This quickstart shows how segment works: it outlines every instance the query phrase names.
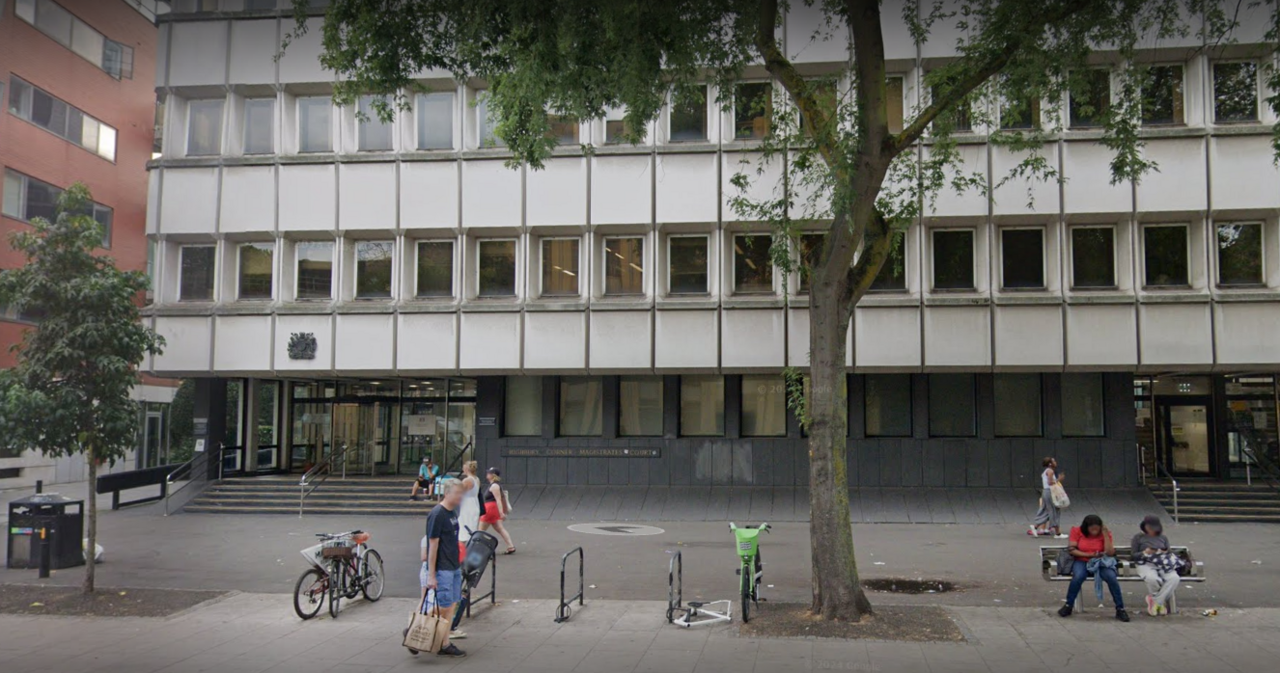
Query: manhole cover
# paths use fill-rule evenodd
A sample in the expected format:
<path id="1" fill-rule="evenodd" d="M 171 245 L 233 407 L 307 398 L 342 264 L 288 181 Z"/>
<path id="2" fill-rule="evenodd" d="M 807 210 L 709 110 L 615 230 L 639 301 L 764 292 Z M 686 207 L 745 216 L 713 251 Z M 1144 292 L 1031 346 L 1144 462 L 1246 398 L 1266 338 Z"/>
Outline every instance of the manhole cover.
<path id="1" fill-rule="evenodd" d="M 665 533 L 663 529 L 651 526 L 633 524 L 611 523 L 592 523 L 588 524 L 575 524 L 567 527 L 574 532 L 601 535 L 640 536 L 650 536 Z"/>

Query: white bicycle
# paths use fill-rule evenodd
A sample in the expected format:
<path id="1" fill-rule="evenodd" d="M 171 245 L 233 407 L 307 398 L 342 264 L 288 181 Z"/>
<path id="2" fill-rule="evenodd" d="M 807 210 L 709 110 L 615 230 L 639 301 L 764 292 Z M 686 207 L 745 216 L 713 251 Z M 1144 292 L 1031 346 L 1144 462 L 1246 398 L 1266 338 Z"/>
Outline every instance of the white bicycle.
<path id="1" fill-rule="evenodd" d="M 359 593 L 372 602 L 381 599 L 384 587 L 384 575 L 382 558 L 378 552 L 368 547 L 369 534 L 359 530 L 336 534 L 318 533 L 321 542 L 300 552 L 311 566 L 297 581 L 294 594 L 294 608 L 299 617 L 306 620 L 318 615 L 328 596 L 330 616 L 338 617 L 341 599 L 354 599 Z"/>

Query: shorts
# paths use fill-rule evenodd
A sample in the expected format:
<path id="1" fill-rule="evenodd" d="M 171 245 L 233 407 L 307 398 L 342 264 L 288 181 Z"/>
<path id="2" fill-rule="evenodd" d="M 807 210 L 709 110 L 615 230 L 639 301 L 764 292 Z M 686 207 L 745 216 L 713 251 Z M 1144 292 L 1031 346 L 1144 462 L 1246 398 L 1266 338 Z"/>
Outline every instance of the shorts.
<path id="1" fill-rule="evenodd" d="M 437 588 L 434 592 L 428 591 L 428 605 L 437 605 L 446 609 L 456 604 L 461 600 L 462 590 L 462 574 L 460 569 L 446 570 L 436 569 Z M 427 565 L 423 562 L 420 574 L 421 586 L 427 586 Z"/>
<path id="2" fill-rule="evenodd" d="M 493 524 L 500 521 L 500 513 L 496 501 L 487 501 L 485 504 L 485 512 L 480 516 L 480 521 L 484 523 Z"/>
<path id="3" fill-rule="evenodd" d="M 423 477 L 418 477 L 416 481 L 418 486 L 424 489 L 428 489 L 430 486 L 430 481 Z"/>

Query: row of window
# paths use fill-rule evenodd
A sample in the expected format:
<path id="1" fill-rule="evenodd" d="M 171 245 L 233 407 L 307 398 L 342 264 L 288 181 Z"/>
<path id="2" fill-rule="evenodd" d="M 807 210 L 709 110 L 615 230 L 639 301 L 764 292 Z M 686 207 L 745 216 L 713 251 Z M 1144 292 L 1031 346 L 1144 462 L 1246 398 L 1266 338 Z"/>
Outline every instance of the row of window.
<path id="1" fill-rule="evenodd" d="M 133 79 L 134 48 L 111 40 L 53 0 L 15 0 L 15 15 L 117 79 Z"/>
<path id="2" fill-rule="evenodd" d="M 1041 374 L 997 374 L 993 376 L 994 435 L 998 437 L 1042 437 L 1045 433 Z M 976 437 L 978 429 L 976 375 L 971 373 L 928 374 L 928 432 L 931 437 Z M 910 374 L 876 374 L 864 376 L 863 410 L 865 434 L 869 437 L 912 437 L 914 424 L 912 378 Z M 740 437 L 781 437 L 787 435 L 787 387 L 782 374 L 741 375 Z M 564 437 L 603 436 L 604 386 L 614 380 L 601 376 L 558 377 L 555 435 Z M 725 435 L 725 377 L 718 375 L 683 375 L 679 377 L 679 436 L 712 437 Z M 617 432 L 620 437 L 663 436 L 664 401 L 662 376 L 617 376 Z M 1098 437 L 1106 435 L 1103 375 L 1096 373 L 1070 373 L 1061 375 L 1061 403 L 1062 435 L 1066 437 Z M 544 435 L 543 377 L 514 375 L 505 379 L 504 436 L 540 436 Z"/>
<path id="3" fill-rule="evenodd" d="M 278 9 L 289 11 L 293 10 L 293 0 L 171 0 L 172 13 L 179 14 L 224 11 L 269 11 Z M 310 8 L 317 9 L 326 7 L 330 4 L 330 0 L 309 0 L 308 4 Z"/>
<path id="4" fill-rule="evenodd" d="M 56 219 L 57 201 L 64 190 L 58 187 L 10 169 L 5 169 L 4 176 L 2 212 L 4 216 L 28 222 L 38 217 L 52 222 Z M 93 217 L 103 228 L 103 247 L 110 247 L 111 242 L 113 209 L 98 203 L 91 203 L 89 212 L 84 213 Z"/>
<path id="5" fill-rule="evenodd" d="M 96 119 L 73 106 L 16 76 L 10 75 L 9 113 L 32 123 L 109 161 L 115 161 L 117 133 L 116 129 Z"/>

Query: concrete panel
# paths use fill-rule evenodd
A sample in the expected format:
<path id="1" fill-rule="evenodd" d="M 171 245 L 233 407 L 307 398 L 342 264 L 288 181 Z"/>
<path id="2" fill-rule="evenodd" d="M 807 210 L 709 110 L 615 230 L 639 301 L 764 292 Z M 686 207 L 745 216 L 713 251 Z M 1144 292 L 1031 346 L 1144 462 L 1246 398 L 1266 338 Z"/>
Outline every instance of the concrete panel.
<path id="1" fill-rule="evenodd" d="M 361 164 L 342 164 L 339 179 L 340 190 L 339 203 L 339 228 L 345 230 L 366 230 L 371 229 L 388 230 L 397 228 L 395 165 L 389 163 Z"/>
<path id="2" fill-rule="evenodd" d="M 397 369 L 410 371 L 451 371 L 457 369 L 457 313 L 418 313 L 414 314 L 400 314 L 397 341 Z"/>
<path id="3" fill-rule="evenodd" d="M 271 343 L 272 316 L 221 316 L 216 319 L 214 354 L 214 370 L 221 372 L 247 372 L 269 374 L 271 369 L 271 350 L 262 346 Z"/>
<path id="4" fill-rule="evenodd" d="M 527 176 L 527 222 L 528 226 L 551 225 L 579 225 L 587 223 L 587 171 L 585 158 L 574 158 L 549 159 L 542 170 L 530 170 Z"/>
<path id="5" fill-rule="evenodd" d="M 463 371 L 486 370 L 516 370 L 520 367 L 522 319 L 520 313 L 512 312 L 495 313 L 461 313 L 460 366 Z"/>
<path id="6" fill-rule="evenodd" d="M 1192 211 L 1206 209 L 1207 203 L 1204 139 L 1195 138 L 1191 139 L 1152 139 L 1147 141 L 1144 157 L 1157 163 L 1160 170 L 1146 173 L 1137 187 L 1136 208 L 1140 211 Z"/>
<path id="7" fill-rule="evenodd" d="M 171 24 L 165 23 L 158 26 L 157 39 L 157 51 L 155 65 L 155 85 L 158 90 L 166 85 L 169 54 L 169 35 Z"/>
<path id="8" fill-rule="evenodd" d="M 226 83 L 227 49 L 227 21 L 210 21 L 206 22 L 184 22 L 172 24 L 173 44 L 181 46 L 171 54 L 169 86 L 218 85 Z"/>
<path id="9" fill-rule="evenodd" d="M 854 324 L 856 367 L 861 368 L 880 368 L 884 367 L 913 368 L 921 366 L 921 337 L 919 308 L 913 307 L 859 308 L 855 310 Z"/>
<path id="10" fill-rule="evenodd" d="M 339 372 L 348 371 L 385 370 L 394 368 L 395 316 L 383 314 L 338 314 L 336 318 L 335 346 L 336 350 L 335 367 Z"/>
<path id="11" fill-rule="evenodd" d="M 242 166 L 224 168 L 221 195 L 220 232 L 271 231 L 275 229 L 275 187 L 274 168 L 269 166 Z"/>
<path id="12" fill-rule="evenodd" d="M 1137 328 L 1134 306 L 1127 304 L 1111 305 L 1072 305 L 1067 308 L 1066 327 L 1067 367 L 1088 367 L 1109 366 L 1132 367 L 1138 363 Z"/>
<path id="13" fill-rule="evenodd" d="M 651 172 L 651 157 L 647 155 L 639 156 L 620 156 L 598 155 L 592 158 L 590 207 L 591 224 L 602 224 L 648 223 L 652 221 L 653 176 Z"/>
<path id="14" fill-rule="evenodd" d="M 1139 307 L 1141 365 L 1210 365 L 1213 358 L 1209 308 L 1208 303 L 1187 305 L 1167 304 L 1147 304 Z"/>
<path id="15" fill-rule="evenodd" d="M 233 21 L 231 27 L 230 82 L 240 84 L 274 83 L 276 64 L 274 60 L 280 40 L 277 35 L 277 22 L 273 20 L 254 20 L 252 21 Z"/>
<path id="16" fill-rule="evenodd" d="M 785 366 L 785 319 L 783 311 L 778 309 L 761 310 L 724 310 L 722 316 L 722 366 L 727 368 L 750 367 L 762 367 L 777 368 Z"/>
<path id="17" fill-rule="evenodd" d="M 661 369 L 698 368 L 713 368 L 718 366 L 718 339 L 719 327 L 717 310 L 658 310 L 656 316 L 655 367 Z M 690 335 L 699 335 L 698 339 L 691 339 Z"/>
<path id="18" fill-rule="evenodd" d="M 170 373 L 203 372 L 209 371 L 212 342 L 211 318 L 206 317 L 157 317 L 154 330 L 167 341 L 162 354 L 154 356 L 153 370 L 159 374 Z"/>
<path id="19" fill-rule="evenodd" d="M 716 183 L 717 173 L 715 165 L 716 154 L 659 155 L 657 159 L 656 180 L 656 221 L 661 222 L 713 222 L 717 220 L 718 188 Z"/>
<path id="20" fill-rule="evenodd" d="M 928 215 L 949 217 L 970 216 L 985 216 L 989 213 L 986 194 L 973 188 L 960 193 L 953 189 L 949 185 L 940 191 L 933 205 L 928 207 Z M 966 174 L 979 173 L 985 175 L 987 171 L 987 147 L 983 145 L 963 145 L 956 149 L 963 162 L 958 169 L 947 170 L 948 180 L 957 173 Z"/>
<path id="21" fill-rule="evenodd" d="M 332 315 L 279 315 L 276 322 L 274 363 L 276 371 L 327 371 L 332 369 L 334 348 L 332 321 Z M 288 343 L 294 334 L 310 334 L 315 337 L 317 346 L 315 358 L 308 360 L 291 360 L 288 353 Z"/>
<path id="22" fill-rule="evenodd" d="M 968 37 L 968 32 L 961 24 L 968 19 L 961 13 L 964 3 L 960 0 L 942 0 L 925 4 L 920 10 L 921 14 L 926 15 L 936 7 L 941 12 L 938 19 L 932 25 L 926 40 L 921 46 L 921 54 L 924 58 L 951 57 L 956 54 L 958 41 Z M 890 0 L 884 3 L 881 14 L 890 14 L 901 16 L 901 7 L 903 0 Z"/>
<path id="23" fill-rule="evenodd" d="M 148 187 L 146 221 L 146 234 L 154 234 L 158 233 L 160 210 L 161 175 L 164 173 L 161 169 L 148 171 Z"/>
<path id="24" fill-rule="evenodd" d="M 995 310 L 995 326 L 996 366 L 1039 366 L 1060 367 L 1064 362 L 1062 311 L 1061 306 L 998 306 Z"/>
<path id="25" fill-rule="evenodd" d="M 971 366 L 987 366 L 991 364 L 991 323 L 988 307 L 930 307 L 925 309 L 925 367 Z"/>
<path id="26" fill-rule="evenodd" d="M 453 162 L 407 162 L 400 165 L 400 224 L 402 228 L 432 228 L 439 227 L 452 228 L 458 226 L 459 183 L 457 164 Z"/>
<path id="27" fill-rule="evenodd" d="M 333 82 L 334 73 L 325 71 L 318 60 L 323 51 L 322 36 L 318 24 L 300 38 L 294 39 L 279 61 L 279 81 L 284 84 L 291 83 Z"/>
<path id="28" fill-rule="evenodd" d="M 216 229 L 217 195 L 217 169 L 209 168 L 175 169 L 165 169 L 164 186 L 161 205 L 162 219 L 160 224 L 161 232 L 166 234 L 185 233 L 213 233 Z"/>
<path id="29" fill-rule="evenodd" d="M 279 180 L 279 228 L 283 231 L 300 231 L 333 230 L 336 225 L 336 201 L 334 197 L 336 184 L 336 173 L 334 165 L 281 166 Z"/>
<path id="30" fill-rule="evenodd" d="M 1007 183 L 995 190 L 993 194 L 993 212 L 998 215 L 1035 213 L 1056 215 L 1059 211 L 1059 186 L 1056 179 L 1045 180 L 1033 177 L 1012 179 Z M 1021 152 L 1017 153 L 997 146 L 992 149 L 992 166 L 991 181 L 993 186 L 998 184 L 1013 172 L 1020 163 L 1027 159 L 1029 153 Z M 1051 166 L 1056 164 L 1056 145 L 1050 145 L 1042 149 L 1040 153 Z"/>
<path id="31" fill-rule="evenodd" d="M 908 25 L 903 16 L 903 8 L 904 0 L 887 0 L 882 3 L 881 10 L 882 33 L 884 37 L 886 59 L 909 59 L 913 61 L 916 59 L 916 46 Z"/>
<path id="32" fill-rule="evenodd" d="M 1217 352 L 1217 363 L 1227 365 L 1273 365 L 1280 360 L 1280 306 L 1273 302 L 1261 303 L 1241 303 L 1216 304 L 1214 308 Z"/>
<path id="33" fill-rule="evenodd" d="M 810 333 L 809 313 L 807 309 L 789 310 L 787 328 L 788 332 L 787 349 L 787 365 L 795 367 L 809 367 Z"/>
<path id="34" fill-rule="evenodd" d="M 590 342 L 589 366 L 593 369 L 649 369 L 653 366 L 652 357 L 652 314 L 647 311 L 595 311 L 590 316 Z"/>
<path id="35" fill-rule="evenodd" d="M 507 168 L 502 161 L 468 161 L 463 163 L 463 202 L 462 221 L 464 227 L 490 227 L 495 226 L 514 227 L 522 225 L 522 185 L 521 170 Z"/>
<path id="36" fill-rule="evenodd" d="M 820 6 L 798 3 L 794 3 L 785 17 L 784 38 L 788 57 L 794 61 L 802 63 L 817 62 L 833 62 L 844 63 L 849 59 L 848 31 L 844 23 L 840 21 L 827 22 L 825 15 Z"/>
<path id="37" fill-rule="evenodd" d="M 1280 172 L 1274 164 L 1272 148 L 1267 143 L 1260 143 L 1256 137 L 1218 137 L 1211 140 L 1212 156 L 1212 193 L 1215 208 L 1280 208 Z"/>
<path id="38" fill-rule="evenodd" d="M 1133 194 L 1131 186 L 1128 182 L 1112 185 L 1110 163 L 1114 152 L 1099 144 L 1088 140 L 1088 142 L 1068 142 L 1063 144 L 1063 174 L 1065 179 L 1063 204 L 1066 213 L 1093 213 L 1104 212 L 1129 214 L 1132 210 Z"/>
<path id="39" fill-rule="evenodd" d="M 525 312 L 524 345 L 525 354 L 524 365 L 525 370 L 581 370 L 586 368 L 586 313 L 577 311 L 567 312 Z"/>
<path id="40" fill-rule="evenodd" d="M 722 160 L 721 212 L 723 221 L 736 221 L 744 219 L 758 219 L 754 217 L 742 218 L 732 207 L 731 200 L 738 197 L 745 196 L 753 202 L 763 202 L 777 199 L 781 191 L 782 169 L 782 158 L 777 157 L 766 162 L 762 153 L 724 153 Z M 748 179 L 748 186 L 744 194 L 731 182 L 737 174 L 742 174 Z"/>

